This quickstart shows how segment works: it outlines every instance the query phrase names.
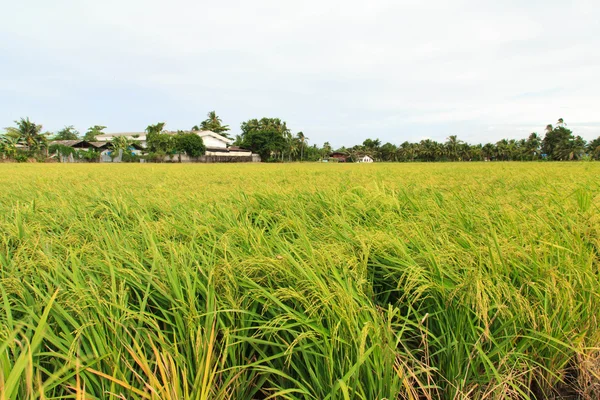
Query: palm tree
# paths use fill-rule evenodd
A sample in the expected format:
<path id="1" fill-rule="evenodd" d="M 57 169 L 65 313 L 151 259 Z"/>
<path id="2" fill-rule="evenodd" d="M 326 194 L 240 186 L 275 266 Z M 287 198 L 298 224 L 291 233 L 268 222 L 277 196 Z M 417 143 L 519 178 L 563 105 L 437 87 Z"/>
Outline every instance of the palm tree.
<path id="1" fill-rule="evenodd" d="M 532 160 L 536 158 L 539 152 L 540 147 L 542 142 L 538 134 L 534 132 L 529 135 L 529 136 L 525 143 L 526 150 L 527 154 Z"/>
<path id="2" fill-rule="evenodd" d="M 166 123 L 164 122 L 159 122 L 159 123 L 152 125 L 148 125 L 146 129 L 144 130 L 146 131 L 148 135 L 154 134 L 158 134 L 162 133 L 163 130 Z"/>
<path id="3" fill-rule="evenodd" d="M 309 138 L 305 136 L 303 132 L 301 131 L 296 134 L 297 141 L 298 140 L 300 143 L 300 150 L 301 154 L 300 158 L 302 162 L 303 160 L 304 152 L 304 148 L 308 142 Z"/>
<path id="4" fill-rule="evenodd" d="M 17 149 L 18 139 L 12 136 L 6 135 L 2 135 L 4 136 L 0 136 L 0 153 L 10 158 L 14 158 L 17 153 Z"/>
<path id="5" fill-rule="evenodd" d="M 226 132 L 230 130 L 229 125 L 222 125 L 222 120 L 217 116 L 216 111 L 210 111 L 207 115 L 207 119 L 201 122 L 200 127 L 196 125 L 192 128 L 193 131 L 204 130 L 212 131 L 225 137 L 231 139 L 228 133 Z"/>
<path id="6" fill-rule="evenodd" d="M 507 161 L 509 156 L 509 143 L 507 139 L 502 139 L 496 143 L 496 148 L 499 159 L 500 157 L 503 161 Z"/>
<path id="7" fill-rule="evenodd" d="M 291 161 L 291 157 L 293 142 L 294 138 L 289 130 L 283 133 L 283 136 L 288 153 L 288 161 L 292 162 Z M 282 152 L 282 162 L 283 160 L 283 150 Z"/>
<path id="8" fill-rule="evenodd" d="M 447 138 L 447 141 L 445 145 L 447 150 L 448 150 L 448 155 L 452 161 L 456 161 L 458 157 L 458 147 L 460 143 L 463 143 L 459 140 L 458 140 L 456 135 L 452 135 Z"/>
<path id="9" fill-rule="evenodd" d="M 300 143 L 296 138 L 294 138 L 291 140 L 290 149 L 289 147 L 290 160 L 291 162 L 292 155 L 295 159 L 300 149 L 301 148 Z"/>
<path id="10" fill-rule="evenodd" d="M 128 149 L 132 145 L 133 141 L 125 136 L 116 136 L 112 138 L 111 142 L 113 149 L 113 151 L 117 151 L 118 152 L 118 156 L 121 157 L 124 151 Z"/>
<path id="11" fill-rule="evenodd" d="M 482 145 L 482 155 L 489 160 L 493 157 L 496 152 L 496 148 L 495 148 L 494 144 L 490 143 L 486 143 L 483 147 Z"/>
<path id="12" fill-rule="evenodd" d="M 329 142 L 325 142 L 322 149 L 322 157 L 324 158 L 329 157 L 330 154 L 332 150 L 331 146 Z"/>
<path id="13" fill-rule="evenodd" d="M 14 121 L 17 126 L 6 128 L 8 135 L 18 139 L 18 141 L 27 147 L 31 151 L 41 150 L 47 143 L 47 138 L 41 134 L 42 125 L 38 125 L 30 121 L 28 117 L 26 119 L 22 118 L 18 121 Z"/>
<path id="14" fill-rule="evenodd" d="M 91 142 L 96 141 L 96 136 L 101 135 L 104 133 L 102 132 L 106 127 L 107 126 L 95 125 L 91 127 L 90 127 L 85 134 L 83 139 L 88 142 L 93 141 Z"/>

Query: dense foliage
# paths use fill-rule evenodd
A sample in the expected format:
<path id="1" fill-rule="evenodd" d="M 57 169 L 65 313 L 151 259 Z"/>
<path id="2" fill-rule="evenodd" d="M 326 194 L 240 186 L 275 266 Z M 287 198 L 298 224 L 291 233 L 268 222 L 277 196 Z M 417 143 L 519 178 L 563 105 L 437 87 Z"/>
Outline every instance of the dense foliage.
<path id="1" fill-rule="evenodd" d="M 82 150 L 71 147 L 58 144 L 53 144 L 49 146 L 48 153 L 52 155 L 58 159 L 58 161 L 68 161 L 72 162 L 76 161 L 95 162 L 99 161 L 100 157 L 100 152 L 96 150 Z"/>
<path id="2" fill-rule="evenodd" d="M 286 140 L 290 135 L 290 131 L 287 127 L 286 123 L 277 118 L 263 118 L 260 120 L 254 119 L 241 123 L 241 134 L 236 141 L 235 144 L 248 149 L 260 155 L 262 160 L 267 160 L 273 155 L 279 154 L 283 157 L 285 146 L 286 148 Z"/>
<path id="3" fill-rule="evenodd" d="M 83 140 L 85 140 L 89 142 L 93 142 L 97 140 L 97 136 L 100 135 L 104 134 L 103 130 L 107 128 L 105 127 L 107 126 L 95 125 L 88 129 L 83 138 Z"/>
<path id="4" fill-rule="evenodd" d="M 78 140 L 79 138 L 79 133 L 72 125 L 70 126 L 65 126 L 61 131 L 60 129 L 52 139 L 53 140 Z"/>
<path id="5" fill-rule="evenodd" d="M 598 278 L 600 243 L 600 163 L 471 164 L 263 165 L 110 166 L 2 165 L 0 200 L 0 381 L 4 399 L 249 399 L 546 399 L 579 395 L 584 399 L 599 399 L 600 282 Z"/>
<path id="6" fill-rule="evenodd" d="M 174 148 L 178 154 L 185 154 L 192 158 L 197 158 L 205 154 L 206 148 L 201 137 L 194 133 L 188 133 L 180 131 L 173 138 L 174 144 Z"/>
<path id="7" fill-rule="evenodd" d="M 380 140 L 368 138 L 360 145 L 339 148 L 335 151 L 347 161 L 356 161 L 363 156 L 367 155 L 378 161 L 406 162 L 465 161 L 494 161 L 575 160 L 579 160 L 587 158 L 600 159 L 600 153 L 597 142 L 600 138 L 587 145 L 580 136 L 575 136 L 565 125 L 561 119 L 556 127 L 549 125 L 543 139 L 536 133 L 532 133 L 525 139 L 504 139 L 495 143 L 479 144 L 473 145 L 460 140 L 456 135 L 449 136 L 446 142 L 441 143 L 430 139 L 424 139 L 417 143 L 404 142 L 397 146 L 389 142 L 382 144 Z M 329 158 L 333 150 L 327 141 L 322 147 L 307 146 L 308 138 L 301 132 L 294 136 L 287 127 L 286 123 L 276 118 L 264 118 L 260 120 L 254 119 L 242 123 L 241 128 L 242 133 L 237 138 L 235 144 L 252 150 L 260 154 L 263 160 L 298 161 L 302 160 L 313 161 Z"/>
<path id="8" fill-rule="evenodd" d="M 223 125 L 221 119 L 217 116 L 215 111 L 212 111 L 207 114 L 207 119 L 201 122 L 200 126 L 196 125 L 192 127 L 192 131 L 211 131 L 219 134 L 227 138 L 230 138 L 228 132 L 230 129 L 228 125 Z"/>
<path id="9" fill-rule="evenodd" d="M 534 161 L 538 160 L 561 161 L 593 159 L 600 160 L 600 137 L 588 143 L 580 136 L 575 136 L 561 118 L 556 126 L 548 125 L 543 137 L 534 132 L 524 139 L 503 139 L 495 143 L 469 144 L 451 134 L 444 143 L 426 138 L 417 143 L 403 142 L 399 145 L 370 138 L 365 139 L 362 144 L 337 149 L 335 161 L 343 160 L 353 162 L 367 155 L 378 161 L 395 162 L 478 161 Z M 250 119 L 242 123 L 234 144 L 260 154 L 262 161 L 316 161 L 329 159 L 334 149 L 327 141 L 320 148 L 315 144 L 309 147 L 309 138 L 302 132 L 292 134 L 285 121 L 278 118 Z M 0 136 L 0 158 L 14 158 L 18 155 L 29 157 L 40 157 L 44 154 L 50 134 L 41 134 L 42 126 L 22 118 L 15 127 L 7 128 L 7 133 Z M 146 127 L 148 161 L 158 161 L 173 160 L 175 156 L 189 153 L 181 148 L 175 134 L 164 130 L 165 122 Z M 199 126 L 194 126 L 191 131 L 209 130 L 228 137 L 229 128 L 212 110 Z M 79 135 L 73 126 L 67 126 L 56 134 L 53 139 L 58 140 L 78 139 Z M 96 125 L 89 128 L 84 137 L 88 141 L 94 141 L 105 127 Z M 190 146 L 189 151 L 198 154 Z M 21 144 L 23 151 L 16 150 Z"/>

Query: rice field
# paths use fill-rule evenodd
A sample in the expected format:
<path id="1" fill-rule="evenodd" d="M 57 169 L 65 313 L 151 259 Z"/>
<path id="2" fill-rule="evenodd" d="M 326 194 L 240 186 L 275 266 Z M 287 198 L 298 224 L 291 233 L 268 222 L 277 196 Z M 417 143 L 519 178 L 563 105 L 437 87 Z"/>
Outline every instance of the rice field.
<path id="1" fill-rule="evenodd" d="M 395 399 L 597 399 L 600 395 L 600 163 L 514 163 L 381 164 L 185 165 L 2 164 L 0 172 L 0 399 Z"/>

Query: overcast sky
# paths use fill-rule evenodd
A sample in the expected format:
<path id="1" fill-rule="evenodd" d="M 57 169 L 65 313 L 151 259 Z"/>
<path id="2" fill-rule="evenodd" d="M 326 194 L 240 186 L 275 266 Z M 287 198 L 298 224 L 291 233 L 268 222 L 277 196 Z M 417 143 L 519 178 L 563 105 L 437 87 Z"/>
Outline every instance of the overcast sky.
<path id="1" fill-rule="evenodd" d="M 279 117 L 295 132 L 303 131 L 313 144 L 329 140 L 336 147 L 356 144 L 369 137 L 397 143 L 428 138 L 442 141 L 452 134 L 473 143 L 525 137 L 532 131 L 543 132 L 545 125 L 563 117 L 570 128 L 588 140 L 600 136 L 600 2 L 596 0 L 411 1 L 255 0 L 184 1 L 178 0 L 21 0 L 0 2 L 0 126 L 10 126 L 15 119 L 27 116 L 52 132 L 71 124 L 81 131 L 94 124 L 107 125 L 107 132 L 142 131 L 149 124 L 166 120 L 168 129 L 187 129 L 203 120 L 207 112 L 214 109 L 236 135 L 241 122 L 250 118 Z"/>

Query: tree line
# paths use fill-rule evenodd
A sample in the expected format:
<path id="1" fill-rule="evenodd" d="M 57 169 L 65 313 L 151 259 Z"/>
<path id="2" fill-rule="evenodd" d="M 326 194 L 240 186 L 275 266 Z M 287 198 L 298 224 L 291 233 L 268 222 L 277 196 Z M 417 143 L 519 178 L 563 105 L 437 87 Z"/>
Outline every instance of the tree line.
<path id="1" fill-rule="evenodd" d="M 600 137 L 587 143 L 581 136 L 575 136 L 561 117 L 555 125 L 547 125 L 543 137 L 535 132 L 522 139 L 503 139 L 495 143 L 471 144 L 458 139 L 456 135 L 449 136 L 445 142 L 426 139 L 416 142 L 404 142 L 398 145 L 369 138 L 357 145 L 335 149 L 336 160 L 355 161 L 364 156 L 369 156 L 378 161 L 396 162 L 477 161 L 505 161 L 564 160 L 600 159 Z M 274 162 L 315 161 L 330 159 L 334 150 L 328 141 L 323 146 L 309 145 L 309 138 L 302 132 L 292 133 L 286 122 L 278 118 L 263 118 L 244 121 L 240 127 L 241 133 L 235 137 L 233 144 L 259 154 L 262 160 Z M 93 143 L 97 136 L 104 133 L 105 126 L 95 124 L 82 135 L 72 126 L 67 126 L 55 133 L 43 132 L 42 126 L 22 117 L 0 137 L 0 156 L 21 161 L 33 157 L 40 160 L 52 153 L 48 145 L 53 141 L 82 139 Z M 161 161 L 185 154 L 193 158 L 203 155 L 205 151 L 204 142 L 194 131 L 209 130 L 231 139 L 229 126 L 224 124 L 214 111 L 210 111 L 205 120 L 188 131 L 179 131 L 174 135 L 164 130 L 164 121 L 146 127 L 146 157 L 148 161 Z M 123 136 L 115 136 L 112 140 L 113 150 L 126 150 L 136 141 Z"/>
<path id="2" fill-rule="evenodd" d="M 406 141 L 397 146 L 389 142 L 382 144 L 379 139 L 365 139 L 363 143 L 350 147 L 343 147 L 335 150 L 337 160 L 356 161 L 363 156 L 369 156 L 377 161 L 398 162 L 420 161 L 424 162 L 447 161 L 482 161 L 486 160 L 515 161 L 553 160 L 557 161 L 591 159 L 600 159 L 600 137 L 588 143 L 580 136 L 575 136 L 561 117 L 555 125 L 547 125 L 543 137 L 535 132 L 523 139 L 503 139 L 495 143 L 471 144 L 458 139 L 456 135 L 449 136 L 445 142 L 426 139 L 413 143 Z M 276 118 L 264 118 L 260 120 L 254 119 L 241 123 L 241 134 L 236 137 L 235 144 L 260 154 L 262 160 L 279 161 L 316 161 L 330 158 L 334 150 L 328 141 L 322 147 L 308 146 L 309 138 L 302 132 L 292 134 L 286 123 Z"/>

